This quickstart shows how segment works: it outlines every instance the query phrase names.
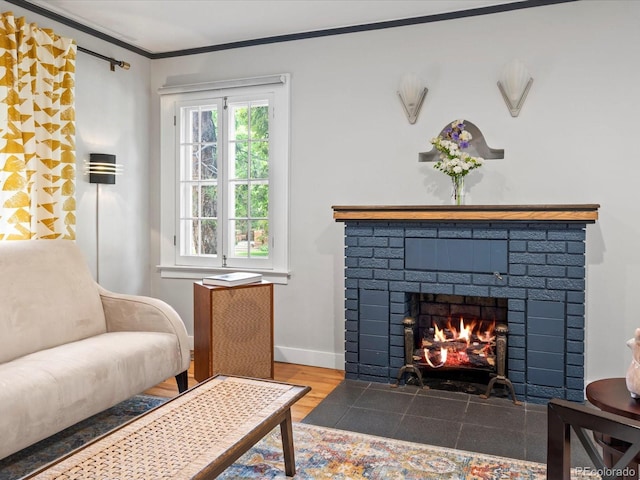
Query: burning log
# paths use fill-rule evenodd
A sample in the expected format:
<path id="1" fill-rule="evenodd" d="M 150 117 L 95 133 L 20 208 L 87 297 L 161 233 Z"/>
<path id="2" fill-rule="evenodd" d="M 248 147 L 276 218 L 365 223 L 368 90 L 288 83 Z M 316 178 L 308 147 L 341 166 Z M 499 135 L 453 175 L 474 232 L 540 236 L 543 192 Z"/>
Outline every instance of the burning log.
<path id="1" fill-rule="evenodd" d="M 448 367 L 453 368 L 495 368 L 495 337 L 493 333 L 494 327 L 493 323 L 486 331 L 480 331 L 479 322 L 472 322 L 467 326 L 461 317 L 459 329 L 453 328 L 449 322 L 446 328 L 441 329 L 436 326 L 428 332 L 427 336 L 423 338 L 419 349 L 414 352 L 414 359 L 419 365 L 434 368 Z"/>

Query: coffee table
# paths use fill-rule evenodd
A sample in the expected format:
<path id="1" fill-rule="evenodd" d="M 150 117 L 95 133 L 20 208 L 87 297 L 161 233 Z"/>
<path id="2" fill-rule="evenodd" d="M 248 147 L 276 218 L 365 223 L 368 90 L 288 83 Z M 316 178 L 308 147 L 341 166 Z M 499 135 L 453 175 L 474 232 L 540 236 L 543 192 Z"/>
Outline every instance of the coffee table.
<path id="1" fill-rule="evenodd" d="M 46 479 L 83 480 L 100 478 L 117 479 L 213 479 L 279 424 L 281 430 L 285 472 L 287 476 L 296 475 L 290 407 L 309 391 L 311 387 L 292 385 L 273 381 L 221 375 L 209 379 L 150 411 L 46 466 L 25 478 L 42 480 Z"/>

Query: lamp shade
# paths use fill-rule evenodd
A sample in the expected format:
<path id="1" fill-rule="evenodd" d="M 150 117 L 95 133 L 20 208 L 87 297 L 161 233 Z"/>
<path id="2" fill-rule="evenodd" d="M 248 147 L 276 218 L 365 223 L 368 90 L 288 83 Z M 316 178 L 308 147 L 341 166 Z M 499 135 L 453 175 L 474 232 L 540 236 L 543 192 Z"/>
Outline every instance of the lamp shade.
<path id="1" fill-rule="evenodd" d="M 513 117 L 517 117 L 526 98 L 528 92 L 533 82 L 533 79 L 527 70 L 524 64 L 518 60 L 513 60 L 503 67 L 498 83 L 498 87 L 510 112 Z"/>
<path id="2" fill-rule="evenodd" d="M 405 74 L 402 78 L 399 84 L 398 93 L 408 119 L 411 124 L 415 123 L 427 91 L 422 82 L 415 74 Z"/>
<path id="3" fill-rule="evenodd" d="M 506 93 L 513 105 L 517 104 L 517 103 L 525 89 L 529 80 L 531 77 L 527 69 L 523 63 L 517 60 L 514 60 L 505 66 L 502 72 L 500 80 Z"/>
<path id="4" fill-rule="evenodd" d="M 106 184 L 115 184 L 115 176 L 122 173 L 122 166 L 117 164 L 116 163 L 116 156 L 111 154 L 95 153 L 91 153 L 89 163 L 87 166 L 87 170 L 89 174 L 89 183 Z"/>

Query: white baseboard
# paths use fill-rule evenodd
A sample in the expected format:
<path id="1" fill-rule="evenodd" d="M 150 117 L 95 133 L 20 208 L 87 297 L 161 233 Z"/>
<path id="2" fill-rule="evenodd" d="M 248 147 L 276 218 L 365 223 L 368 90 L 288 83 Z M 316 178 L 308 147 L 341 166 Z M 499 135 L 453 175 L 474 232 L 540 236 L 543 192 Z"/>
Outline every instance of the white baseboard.
<path id="1" fill-rule="evenodd" d="M 338 354 L 329 352 L 317 351 L 287 347 L 275 346 L 274 358 L 276 362 L 281 362 L 320 367 L 325 368 L 344 370 L 345 362 L 344 354 Z"/>
<path id="2" fill-rule="evenodd" d="M 344 370 L 345 362 L 345 358 L 344 354 L 335 354 L 330 352 L 326 352 L 284 347 L 275 346 L 274 359 L 278 362 L 291 363 L 295 364 L 313 366 L 340 370 Z M 191 351 L 194 351 L 194 336 L 188 336 Z"/>

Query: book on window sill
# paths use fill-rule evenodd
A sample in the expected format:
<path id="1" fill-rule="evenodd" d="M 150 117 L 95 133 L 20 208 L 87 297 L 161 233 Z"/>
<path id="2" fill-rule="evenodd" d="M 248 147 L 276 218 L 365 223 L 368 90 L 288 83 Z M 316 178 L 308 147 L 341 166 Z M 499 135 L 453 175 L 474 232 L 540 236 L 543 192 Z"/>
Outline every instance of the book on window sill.
<path id="1" fill-rule="evenodd" d="M 203 278 L 203 285 L 222 286 L 228 286 L 226 287 L 262 282 L 262 275 L 258 273 L 242 272 L 232 272 L 232 273 L 210 276 Z"/>

